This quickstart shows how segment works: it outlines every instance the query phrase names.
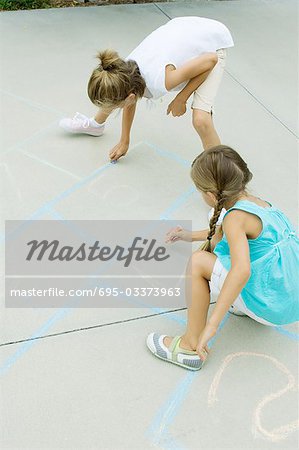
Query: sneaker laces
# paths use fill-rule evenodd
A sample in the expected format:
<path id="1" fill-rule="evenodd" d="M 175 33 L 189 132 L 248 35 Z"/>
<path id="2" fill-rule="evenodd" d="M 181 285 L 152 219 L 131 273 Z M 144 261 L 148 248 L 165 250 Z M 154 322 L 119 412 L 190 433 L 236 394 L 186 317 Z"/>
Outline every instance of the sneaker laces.
<path id="1" fill-rule="evenodd" d="M 77 112 L 73 118 L 72 121 L 73 119 L 74 124 L 79 125 L 86 129 L 90 126 L 90 119 L 86 116 L 78 112 Z"/>

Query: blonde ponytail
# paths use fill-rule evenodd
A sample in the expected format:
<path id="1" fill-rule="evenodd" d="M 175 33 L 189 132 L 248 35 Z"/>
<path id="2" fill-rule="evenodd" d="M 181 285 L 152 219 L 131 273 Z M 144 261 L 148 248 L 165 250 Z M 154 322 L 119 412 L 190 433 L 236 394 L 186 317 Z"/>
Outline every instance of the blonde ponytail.
<path id="1" fill-rule="evenodd" d="M 98 52 L 97 57 L 99 60 L 99 65 L 98 69 L 100 70 L 102 69 L 108 71 L 114 69 L 120 68 L 122 63 L 122 61 L 116 51 L 107 49 L 108 50 Z"/>
<path id="2" fill-rule="evenodd" d="M 116 51 L 108 49 L 103 51 L 98 52 L 97 57 L 99 60 L 99 64 L 93 72 L 88 83 L 87 89 L 89 98 L 95 105 L 103 108 L 112 109 L 119 107 L 122 102 L 126 99 L 129 94 L 134 93 L 138 99 L 143 96 L 146 86 L 145 81 L 141 75 L 139 68 L 136 62 L 131 60 L 126 61 L 121 58 Z"/>

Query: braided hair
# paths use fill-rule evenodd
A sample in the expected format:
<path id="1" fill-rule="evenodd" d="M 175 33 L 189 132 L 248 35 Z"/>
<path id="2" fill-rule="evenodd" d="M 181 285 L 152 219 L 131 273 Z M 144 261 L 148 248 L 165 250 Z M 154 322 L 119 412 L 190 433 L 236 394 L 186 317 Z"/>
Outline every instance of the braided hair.
<path id="1" fill-rule="evenodd" d="M 252 178 L 252 174 L 249 170 L 246 163 L 237 152 L 230 147 L 223 145 L 219 145 L 206 150 L 202 153 L 193 161 L 191 169 L 191 177 L 197 189 L 204 193 L 210 192 L 215 195 L 216 201 L 213 215 L 209 224 L 209 232 L 206 241 L 200 249 L 211 252 L 211 241 L 216 231 L 217 222 L 223 208 L 228 204 L 234 204 L 242 193 L 244 192 L 247 184 Z"/>

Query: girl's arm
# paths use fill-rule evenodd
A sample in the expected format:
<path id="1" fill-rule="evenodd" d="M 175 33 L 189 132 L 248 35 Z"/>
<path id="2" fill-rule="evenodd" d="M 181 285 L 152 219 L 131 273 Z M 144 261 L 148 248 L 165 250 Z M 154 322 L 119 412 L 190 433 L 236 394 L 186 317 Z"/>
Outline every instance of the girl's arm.
<path id="1" fill-rule="evenodd" d="M 120 157 L 125 155 L 128 151 L 130 140 L 130 133 L 136 110 L 137 102 L 134 102 L 133 104 L 123 107 L 122 122 L 122 128 L 120 142 L 111 150 L 109 154 L 111 161 L 117 161 Z"/>
<path id="2" fill-rule="evenodd" d="M 192 242 L 197 241 L 205 241 L 207 238 L 209 231 L 208 229 L 204 229 L 206 230 L 194 231 L 192 233 Z"/>
<path id="3" fill-rule="evenodd" d="M 224 218 L 223 227 L 229 244 L 231 260 L 231 269 L 228 274 L 223 285 L 212 314 L 199 338 L 197 349 L 197 353 L 202 360 L 205 360 L 209 351 L 207 345 L 209 340 L 215 335 L 220 324 L 230 306 L 238 296 L 246 284 L 250 276 L 250 261 L 248 241 L 245 229 L 246 214 L 241 211 L 233 211 Z"/>
<path id="4" fill-rule="evenodd" d="M 231 305 L 241 292 L 250 277 L 250 262 L 249 247 L 246 232 L 246 213 L 234 210 L 225 217 L 223 224 L 224 230 L 227 238 L 230 251 L 231 261 L 231 268 L 226 278 L 220 293 L 215 307 L 208 323 L 217 328 Z"/>
<path id="5" fill-rule="evenodd" d="M 129 146 L 130 138 L 130 132 L 134 118 L 136 110 L 137 102 L 134 102 L 134 103 L 130 105 L 123 108 L 122 125 L 122 130 L 121 137 L 120 141 L 123 142 L 127 143 Z"/>
<path id="6" fill-rule="evenodd" d="M 203 241 L 207 240 L 208 235 L 210 230 L 208 229 L 204 229 L 206 230 L 196 231 L 192 232 L 192 241 Z M 212 238 L 212 247 L 214 248 L 217 244 L 222 238 L 223 237 L 222 228 L 221 226 L 217 226 L 216 229 L 216 231 L 213 237 Z"/>
<path id="7" fill-rule="evenodd" d="M 194 232 L 184 229 L 180 226 L 179 226 L 172 228 L 166 235 L 165 243 L 173 243 L 180 240 L 188 242 L 198 241 L 202 241 L 206 240 L 209 230 L 194 231 Z"/>
<path id="8" fill-rule="evenodd" d="M 172 243 L 181 240 L 191 242 L 202 241 L 206 241 L 207 237 L 209 233 L 209 229 L 202 230 L 198 231 L 193 231 L 186 230 L 179 226 L 177 226 L 169 231 L 166 236 L 166 243 Z M 212 239 L 212 247 L 213 249 L 222 238 L 222 229 L 221 225 L 216 227 L 216 232 Z"/>
<path id="9" fill-rule="evenodd" d="M 168 116 L 171 112 L 174 117 L 183 115 L 186 111 L 186 104 L 189 98 L 192 94 L 206 79 L 217 62 L 218 58 L 217 53 L 209 53 L 188 62 L 180 68 L 176 69 L 171 65 L 166 66 L 165 73 L 165 86 L 169 87 L 180 80 L 184 81 L 189 80 L 186 86 L 178 93 L 174 99 L 168 106 L 167 113 Z M 197 74 L 192 77 L 195 72 Z"/>
<path id="10" fill-rule="evenodd" d="M 190 80 L 186 86 L 180 91 L 168 106 L 167 113 L 168 116 L 171 112 L 174 117 L 184 115 L 187 109 L 186 105 L 189 98 L 193 93 L 206 79 L 210 73 L 210 71 L 207 71 Z"/>
<path id="11" fill-rule="evenodd" d="M 165 73 L 165 88 L 169 91 L 184 82 L 189 81 L 198 76 L 206 72 L 210 72 L 214 67 L 217 63 L 218 59 L 217 53 L 207 53 L 187 62 L 179 68 L 175 68 L 172 64 L 166 66 Z M 201 83 L 199 83 L 195 90 Z"/>
<path id="12" fill-rule="evenodd" d="M 191 95 L 195 92 L 198 87 L 205 81 L 211 71 L 212 70 L 208 70 L 208 71 L 202 73 L 190 80 L 186 86 L 176 95 L 176 99 L 182 102 L 186 103 Z"/>

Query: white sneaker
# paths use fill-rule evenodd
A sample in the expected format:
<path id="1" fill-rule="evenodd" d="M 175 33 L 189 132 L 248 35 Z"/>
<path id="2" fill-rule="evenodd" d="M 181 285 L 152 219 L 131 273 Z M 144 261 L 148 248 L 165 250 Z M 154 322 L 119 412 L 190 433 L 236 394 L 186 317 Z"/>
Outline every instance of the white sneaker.
<path id="1" fill-rule="evenodd" d="M 65 118 L 60 120 L 59 125 L 61 127 L 65 130 L 71 133 L 80 134 L 87 134 L 93 136 L 100 136 L 104 133 L 105 124 L 101 124 L 100 123 L 98 127 L 91 122 L 95 121 L 80 113 L 78 111 L 73 118 Z"/>

